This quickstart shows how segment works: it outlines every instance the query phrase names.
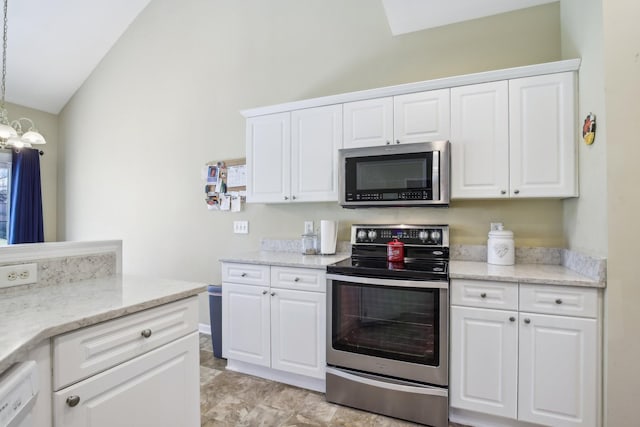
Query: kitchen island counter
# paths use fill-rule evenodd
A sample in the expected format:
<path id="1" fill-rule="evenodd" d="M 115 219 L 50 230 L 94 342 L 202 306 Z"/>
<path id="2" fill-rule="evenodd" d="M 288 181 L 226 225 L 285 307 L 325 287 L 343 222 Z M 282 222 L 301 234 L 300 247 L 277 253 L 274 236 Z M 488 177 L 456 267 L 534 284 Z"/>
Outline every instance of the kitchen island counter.
<path id="1" fill-rule="evenodd" d="M 535 264 L 517 264 L 510 266 L 491 265 L 485 262 L 451 260 L 450 267 L 450 279 L 466 279 L 489 280 L 535 284 L 545 284 L 567 286 L 574 286 L 598 288 L 605 288 L 606 282 L 602 280 L 595 279 L 581 274 L 561 265 Z"/>
<path id="2" fill-rule="evenodd" d="M 206 284 L 174 280 L 116 275 L 107 277 L 46 286 L 38 285 L 24 286 L 6 289 L 0 291 L 0 373 L 25 356 L 29 350 L 44 340 L 60 334 L 195 295 L 206 290 Z"/>

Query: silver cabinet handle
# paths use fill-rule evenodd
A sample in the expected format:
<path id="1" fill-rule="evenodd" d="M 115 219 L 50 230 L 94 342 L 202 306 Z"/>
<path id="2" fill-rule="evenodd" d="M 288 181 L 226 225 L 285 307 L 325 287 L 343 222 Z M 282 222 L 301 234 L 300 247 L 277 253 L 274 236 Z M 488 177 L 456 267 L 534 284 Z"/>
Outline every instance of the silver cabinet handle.
<path id="1" fill-rule="evenodd" d="M 482 298 L 486 298 L 487 296 L 488 295 L 484 292 L 480 294 L 481 299 Z"/>
<path id="2" fill-rule="evenodd" d="M 562 299 L 559 298 L 555 300 L 556 305 L 557 304 L 561 304 L 563 303 Z"/>
<path id="3" fill-rule="evenodd" d="M 506 190 L 502 190 L 501 189 L 500 194 L 505 195 L 506 194 Z"/>
<path id="4" fill-rule="evenodd" d="M 247 275 L 246 271 L 245 273 L 244 271 L 242 274 L 241 272 L 241 277 L 246 277 Z"/>
<path id="5" fill-rule="evenodd" d="M 511 322 L 515 322 L 516 318 L 514 316 L 510 316 L 512 317 L 509 317 L 509 321 Z"/>
<path id="6" fill-rule="evenodd" d="M 262 293 L 264 295 L 265 295 L 269 292 L 267 290 L 263 290 Z"/>
<path id="7" fill-rule="evenodd" d="M 516 189 L 515 191 L 514 189 L 514 194 L 519 194 L 520 192 L 520 191 Z"/>
<path id="8" fill-rule="evenodd" d="M 524 321 L 525 324 L 530 324 L 531 320 L 529 318 L 525 318 Z"/>
<path id="9" fill-rule="evenodd" d="M 145 338 L 149 338 L 152 334 L 152 330 L 150 329 L 146 329 L 142 331 L 141 332 L 141 336 Z"/>
<path id="10" fill-rule="evenodd" d="M 271 292 L 270 294 L 271 296 L 275 296 L 277 294 L 275 292 Z"/>
<path id="11" fill-rule="evenodd" d="M 77 406 L 80 401 L 80 397 L 76 395 L 71 395 L 73 396 L 69 396 L 66 400 L 67 405 L 71 407 L 73 407 Z"/>

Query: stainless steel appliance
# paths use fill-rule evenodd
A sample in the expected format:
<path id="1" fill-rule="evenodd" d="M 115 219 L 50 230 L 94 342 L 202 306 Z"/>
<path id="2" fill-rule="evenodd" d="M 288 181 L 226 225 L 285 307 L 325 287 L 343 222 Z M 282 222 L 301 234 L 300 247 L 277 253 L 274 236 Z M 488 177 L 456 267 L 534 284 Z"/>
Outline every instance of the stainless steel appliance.
<path id="1" fill-rule="evenodd" d="M 446 141 L 430 142 L 347 149 L 339 149 L 339 177 L 340 203 L 344 208 L 407 206 L 448 206 L 450 199 L 449 193 L 450 165 L 450 143 Z"/>
<path id="2" fill-rule="evenodd" d="M 448 427 L 448 298 L 449 228 L 445 225 L 353 225 L 351 230 L 352 258 L 327 267 L 327 356 L 326 397 L 328 401 L 437 427 Z M 404 243 L 404 262 L 388 262 L 387 257 L 387 243 L 395 239 Z"/>

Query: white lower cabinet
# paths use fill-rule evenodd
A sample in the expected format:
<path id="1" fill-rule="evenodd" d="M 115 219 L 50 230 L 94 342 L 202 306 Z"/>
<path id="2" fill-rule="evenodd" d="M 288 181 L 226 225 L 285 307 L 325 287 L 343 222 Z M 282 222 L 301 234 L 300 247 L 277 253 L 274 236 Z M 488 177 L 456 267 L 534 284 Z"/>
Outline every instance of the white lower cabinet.
<path id="1" fill-rule="evenodd" d="M 473 414 L 481 414 L 484 425 L 539 425 L 559 427 L 595 427 L 600 425 L 599 396 L 600 385 L 597 293 L 595 289 L 468 280 L 452 280 L 451 319 L 451 370 L 450 399 L 452 420 L 474 424 Z M 457 419 L 457 409 L 463 410 L 464 416 Z M 487 421 L 486 415 L 502 417 Z M 519 295 L 519 299 L 515 300 L 508 295 Z M 495 309 L 496 304 L 509 310 Z M 504 295 L 508 298 L 497 298 Z"/>
<path id="2" fill-rule="evenodd" d="M 318 381 L 324 382 L 325 374 L 326 307 L 325 274 L 324 270 L 270 266 L 259 266 L 271 272 L 263 274 L 264 280 L 260 286 L 251 281 L 249 271 L 256 269 L 255 265 L 246 265 L 247 274 L 231 277 L 226 273 L 242 270 L 243 264 L 223 264 L 222 308 L 223 344 L 223 356 L 228 359 L 229 368 L 318 390 Z M 314 379 L 316 385 L 306 385 L 303 378 Z M 257 366 L 268 370 L 254 370 Z"/>
<path id="3" fill-rule="evenodd" d="M 199 339 L 197 329 L 197 298 L 193 297 L 184 300 L 85 328 L 53 339 L 53 426 L 58 427 L 100 427 L 123 426 L 148 427 L 200 426 L 199 363 Z M 80 356 L 86 361 L 81 363 L 77 361 Z M 90 370 L 80 369 L 90 365 Z"/>

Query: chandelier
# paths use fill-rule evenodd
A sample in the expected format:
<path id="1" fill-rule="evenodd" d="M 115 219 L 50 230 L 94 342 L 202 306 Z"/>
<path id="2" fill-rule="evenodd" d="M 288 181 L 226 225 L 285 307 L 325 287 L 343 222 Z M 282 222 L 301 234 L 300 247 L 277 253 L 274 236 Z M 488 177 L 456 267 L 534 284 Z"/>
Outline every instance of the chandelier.
<path id="1" fill-rule="evenodd" d="M 4 0 L 4 23 L 2 53 L 1 99 L 0 110 L 0 148 L 13 147 L 21 148 L 22 147 L 30 147 L 37 144 L 45 144 L 46 140 L 38 131 L 34 123 L 30 118 L 23 117 L 9 122 L 8 113 L 5 107 L 6 74 L 7 38 L 8 18 L 7 20 L 8 0 Z"/>

